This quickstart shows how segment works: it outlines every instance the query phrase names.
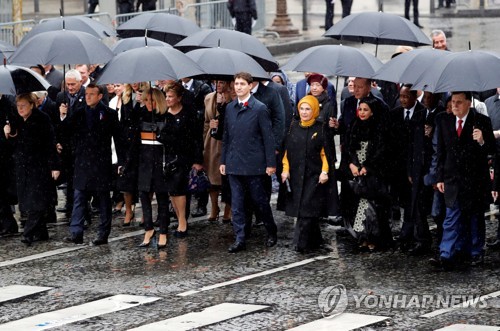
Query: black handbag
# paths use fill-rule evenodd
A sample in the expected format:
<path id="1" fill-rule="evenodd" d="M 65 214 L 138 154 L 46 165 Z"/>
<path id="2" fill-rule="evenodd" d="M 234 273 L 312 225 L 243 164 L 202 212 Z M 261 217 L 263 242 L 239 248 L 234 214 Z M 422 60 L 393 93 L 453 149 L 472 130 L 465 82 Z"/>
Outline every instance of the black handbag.
<path id="1" fill-rule="evenodd" d="M 352 178 L 354 179 L 349 180 L 349 184 L 354 193 L 358 196 L 365 199 L 372 200 L 382 198 L 388 196 L 388 187 L 379 177 L 371 175 L 365 175 Z"/>
<path id="2" fill-rule="evenodd" d="M 205 192 L 210 188 L 211 184 L 208 177 L 205 172 L 205 171 L 202 170 L 198 171 L 195 169 L 191 169 L 189 175 L 188 190 L 192 193 L 198 193 Z"/>
<path id="3" fill-rule="evenodd" d="M 178 168 L 178 159 L 177 155 L 172 159 L 167 162 L 166 163 L 165 154 L 165 150 L 163 147 L 163 173 L 166 178 L 170 178 L 176 172 Z"/>

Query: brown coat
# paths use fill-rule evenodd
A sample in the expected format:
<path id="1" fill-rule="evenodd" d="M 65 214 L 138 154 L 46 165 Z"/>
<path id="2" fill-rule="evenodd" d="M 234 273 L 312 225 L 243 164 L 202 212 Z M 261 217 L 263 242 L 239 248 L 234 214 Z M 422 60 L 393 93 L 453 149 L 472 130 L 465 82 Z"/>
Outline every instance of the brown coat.
<path id="1" fill-rule="evenodd" d="M 214 139 L 210 135 L 210 127 L 209 129 L 210 120 L 215 119 L 215 117 L 219 115 L 216 105 L 216 92 L 213 92 L 206 95 L 204 103 L 205 103 L 205 112 L 204 135 L 204 167 L 212 185 L 222 185 L 221 176 L 219 169 L 222 146 L 222 141 Z"/>

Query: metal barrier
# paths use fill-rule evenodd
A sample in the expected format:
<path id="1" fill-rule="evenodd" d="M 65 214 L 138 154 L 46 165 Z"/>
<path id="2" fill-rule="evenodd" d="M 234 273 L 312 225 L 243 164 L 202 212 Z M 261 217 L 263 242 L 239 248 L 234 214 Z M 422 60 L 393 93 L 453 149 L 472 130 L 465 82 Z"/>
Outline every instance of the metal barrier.
<path id="1" fill-rule="evenodd" d="M 20 21 L 3 23 L 0 23 L 0 39 L 13 45 L 18 45 L 19 43 L 26 33 L 30 31 L 36 24 L 35 20 L 24 20 Z"/>
<path id="2" fill-rule="evenodd" d="M 115 16 L 115 22 L 117 26 L 118 26 L 123 23 L 134 17 L 143 13 L 167 13 L 175 15 L 179 15 L 178 9 L 174 8 L 165 8 L 167 9 L 162 9 L 153 11 L 135 12 L 133 13 L 119 14 Z"/>
<path id="3" fill-rule="evenodd" d="M 181 14 L 185 17 L 193 20 L 202 28 L 214 29 L 218 28 L 233 29 L 234 27 L 232 23 L 230 14 L 227 8 L 227 0 L 221 0 L 219 1 L 211 1 L 193 4 L 188 4 L 183 7 Z"/>

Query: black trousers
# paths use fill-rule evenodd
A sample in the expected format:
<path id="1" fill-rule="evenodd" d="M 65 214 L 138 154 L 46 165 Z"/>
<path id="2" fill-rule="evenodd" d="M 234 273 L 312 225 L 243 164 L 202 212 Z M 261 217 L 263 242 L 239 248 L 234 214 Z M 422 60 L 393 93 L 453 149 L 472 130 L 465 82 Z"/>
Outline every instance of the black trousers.
<path id="1" fill-rule="evenodd" d="M 412 2 L 413 4 L 413 20 L 416 25 L 419 25 L 419 15 L 418 4 L 419 0 L 405 0 L 405 18 L 409 20 L 410 20 L 409 11 L 410 13 L 410 6 Z"/>
<path id="2" fill-rule="evenodd" d="M 160 234 L 168 234 L 168 227 L 170 222 L 169 207 L 169 197 L 168 193 L 156 193 L 156 197 L 158 206 L 158 220 L 160 227 Z M 140 198 L 143 211 L 144 221 L 144 227 L 146 231 L 153 230 L 154 228 L 153 224 L 152 211 L 152 207 L 151 203 L 150 192 L 140 191 Z"/>
<path id="3" fill-rule="evenodd" d="M 351 11 L 351 7 L 352 7 L 353 0 L 343 0 L 341 1 L 342 5 L 342 18 L 346 17 L 346 16 L 350 15 Z"/>
<path id="4" fill-rule="evenodd" d="M 325 32 L 333 26 L 334 12 L 334 4 L 330 1 L 332 0 L 325 0 L 326 4 L 325 23 Z"/>

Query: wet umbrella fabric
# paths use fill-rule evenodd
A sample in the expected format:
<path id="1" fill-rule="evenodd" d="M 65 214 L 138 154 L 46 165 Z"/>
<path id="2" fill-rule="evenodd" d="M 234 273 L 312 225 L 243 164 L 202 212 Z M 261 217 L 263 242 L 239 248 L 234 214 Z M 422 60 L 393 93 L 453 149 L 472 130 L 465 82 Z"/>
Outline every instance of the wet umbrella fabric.
<path id="1" fill-rule="evenodd" d="M 286 70 L 304 72 L 316 72 L 326 75 L 349 76 L 364 77 L 369 78 L 373 76 L 378 69 L 382 66 L 382 62 L 369 53 L 352 47 L 340 45 L 324 45 L 320 46 L 315 46 L 302 51 L 291 58 L 281 69 Z"/>
<path id="2" fill-rule="evenodd" d="M 216 80 L 233 80 L 235 74 L 244 71 L 250 73 L 253 78 L 262 79 L 269 79 L 269 75 L 253 58 L 246 54 L 235 50 L 220 48 L 205 48 L 191 51 L 185 54 L 200 66 L 205 73 L 205 78 Z"/>
<path id="3" fill-rule="evenodd" d="M 403 53 L 392 59 L 383 65 L 372 78 L 398 83 L 414 84 L 424 71 L 434 64 L 437 60 L 451 54 L 451 52 L 433 49 L 416 49 L 411 51 Z"/>
<path id="4" fill-rule="evenodd" d="M 340 40 L 344 40 L 355 41 L 365 43 L 392 45 L 407 45 L 415 47 L 426 45 L 431 45 L 431 40 L 414 24 L 410 21 L 398 15 L 381 12 L 364 12 L 356 14 L 352 14 L 342 19 L 327 31 L 323 36 L 331 37 Z"/>
<path id="5" fill-rule="evenodd" d="M 210 29 L 197 32 L 187 37 L 175 45 L 174 47 L 184 52 L 188 52 L 200 48 L 213 48 L 218 47 L 240 51 L 252 57 L 267 71 L 278 71 L 278 64 L 265 45 L 260 42 L 260 40 L 253 36 L 238 31 L 223 29 Z"/>
<path id="6" fill-rule="evenodd" d="M 0 65 L 0 94 L 15 95 L 37 91 L 47 90 L 50 86 L 50 85 L 41 75 L 30 69 L 23 67 L 12 65 Z"/>
<path id="7" fill-rule="evenodd" d="M 71 16 L 67 17 L 62 17 L 45 20 L 35 26 L 25 35 L 21 41 L 21 44 L 36 35 L 45 32 L 67 30 L 85 32 L 90 34 L 99 39 L 100 39 L 117 35 L 113 28 L 91 18 L 83 16 Z"/>
<path id="8" fill-rule="evenodd" d="M 103 69 L 97 80 L 98 84 L 115 83 L 130 83 L 143 81 L 166 80 L 168 79 L 177 80 L 181 78 L 197 76 L 204 74 L 201 68 L 185 54 L 175 49 L 162 46 L 150 46 L 128 50 L 116 55 Z"/>
<path id="9" fill-rule="evenodd" d="M 60 31 L 44 32 L 36 35 L 27 40 L 20 46 L 9 59 L 9 63 L 28 66 L 35 64 L 71 65 L 84 63 L 91 64 L 107 63 L 113 56 L 112 51 L 97 38 L 85 32 L 65 30 Z"/>
<path id="10" fill-rule="evenodd" d="M 5 59 L 3 58 L 7 59 L 11 56 L 16 49 L 16 47 L 8 43 L 1 41 L 0 42 L 0 60 Z"/>
<path id="11" fill-rule="evenodd" d="M 144 13 L 137 16 L 118 26 L 117 31 L 119 37 L 124 38 L 144 36 L 147 30 L 147 36 L 151 38 L 166 42 L 173 45 L 190 35 L 201 30 L 195 23 L 185 18 L 170 14 L 156 12 L 158 13 Z"/>
<path id="12" fill-rule="evenodd" d="M 155 39 L 144 37 L 133 37 L 119 40 L 111 49 L 115 55 L 131 49 L 139 48 L 147 46 L 161 46 L 171 48 L 172 46 L 167 43 Z"/>
<path id="13" fill-rule="evenodd" d="M 473 91 L 480 92 L 499 87 L 500 85 L 500 55 L 496 53 L 486 51 L 474 50 L 461 52 L 451 53 L 445 57 L 439 59 L 422 74 L 413 86 L 413 89 L 419 89 L 435 93 L 457 91 Z"/>

